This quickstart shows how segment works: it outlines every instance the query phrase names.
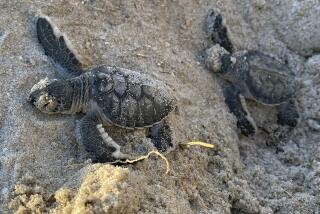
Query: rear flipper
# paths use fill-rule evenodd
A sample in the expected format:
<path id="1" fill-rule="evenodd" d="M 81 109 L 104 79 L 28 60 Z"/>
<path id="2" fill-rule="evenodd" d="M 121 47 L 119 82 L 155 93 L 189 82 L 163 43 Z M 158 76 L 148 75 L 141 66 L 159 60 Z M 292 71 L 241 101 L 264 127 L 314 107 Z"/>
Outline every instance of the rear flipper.
<path id="1" fill-rule="evenodd" d="M 216 44 L 218 44 L 224 48 L 231 53 L 232 53 L 233 49 L 233 46 L 228 36 L 227 28 L 224 25 L 222 16 L 218 12 L 211 9 L 208 13 L 206 21 L 206 29 L 208 37 Z"/>
<path id="2" fill-rule="evenodd" d="M 226 88 L 225 87 L 224 92 L 225 102 L 228 107 L 230 111 L 230 112 L 234 114 L 237 120 L 237 126 L 241 131 L 242 135 L 248 136 L 256 133 L 256 126 L 254 122 L 250 116 L 249 111 L 248 113 L 245 103 L 245 99 L 241 100 L 240 96 L 240 92 L 233 86 L 230 86 Z"/>
<path id="3" fill-rule="evenodd" d="M 297 107 L 294 100 L 290 100 L 290 101 L 284 103 L 280 105 L 279 110 L 277 123 L 280 125 L 287 125 L 291 127 L 295 127 L 298 124 L 299 118 L 300 117 L 298 111 Z"/>
<path id="4" fill-rule="evenodd" d="M 83 74 L 82 66 L 80 62 L 77 58 L 74 53 L 71 52 L 67 45 L 64 37 L 55 34 L 54 30 L 51 24 L 46 17 L 39 17 L 36 24 L 38 41 L 42 46 L 46 55 L 52 58 L 58 69 L 65 78 L 77 76 Z"/>
<path id="5" fill-rule="evenodd" d="M 91 112 L 85 116 L 79 121 L 77 122 L 76 127 L 76 136 L 78 143 L 84 145 L 85 150 L 89 153 L 91 158 L 93 162 L 99 162 L 103 163 L 108 162 L 112 162 L 116 160 L 124 159 L 128 159 L 132 158 L 128 155 L 120 152 L 120 147 L 107 133 L 104 129 L 102 125 L 107 125 L 103 120 L 99 112 Z"/>
<path id="6" fill-rule="evenodd" d="M 173 148 L 172 140 L 171 135 L 172 137 L 172 132 L 169 125 L 168 125 L 166 121 L 163 121 L 159 123 L 150 128 L 149 131 L 148 137 L 151 138 L 152 142 L 159 152 L 166 152 L 171 148 Z"/>

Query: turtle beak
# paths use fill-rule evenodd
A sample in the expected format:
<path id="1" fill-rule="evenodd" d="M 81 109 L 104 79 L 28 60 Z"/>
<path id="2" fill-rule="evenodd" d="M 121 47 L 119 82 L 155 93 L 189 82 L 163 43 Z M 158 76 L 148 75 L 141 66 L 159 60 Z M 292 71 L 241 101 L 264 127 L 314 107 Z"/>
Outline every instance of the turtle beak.
<path id="1" fill-rule="evenodd" d="M 36 102 L 35 96 L 32 95 L 34 94 L 30 94 L 27 100 L 29 103 L 34 104 L 35 100 Z"/>
<path id="2" fill-rule="evenodd" d="M 42 92 L 46 88 L 50 81 L 48 78 L 46 78 L 41 80 L 31 88 L 29 96 L 27 100 L 29 102 L 34 105 L 35 101 L 36 103 L 38 99 Z"/>
<path id="3" fill-rule="evenodd" d="M 27 100 L 30 104 L 35 105 L 35 104 L 37 101 L 39 97 L 39 92 L 35 91 L 30 93 L 28 98 L 27 99 Z"/>

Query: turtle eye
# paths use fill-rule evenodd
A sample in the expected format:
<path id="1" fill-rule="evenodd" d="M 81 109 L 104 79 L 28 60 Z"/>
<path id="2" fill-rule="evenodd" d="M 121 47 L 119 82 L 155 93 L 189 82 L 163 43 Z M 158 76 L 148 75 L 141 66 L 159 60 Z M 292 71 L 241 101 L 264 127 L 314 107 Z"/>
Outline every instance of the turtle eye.
<path id="1" fill-rule="evenodd" d="M 56 106 L 53 110 L 53 112 L 58 112 L 58 106 Z"/>
<path id="2" fill-rule="evenodd" d="M 54 99 L 50 99 L 42 106 L 45 108 L 49 110 L 49 111 L 53 111 L 53 109 L 57 107 L 57 103 Z"/>

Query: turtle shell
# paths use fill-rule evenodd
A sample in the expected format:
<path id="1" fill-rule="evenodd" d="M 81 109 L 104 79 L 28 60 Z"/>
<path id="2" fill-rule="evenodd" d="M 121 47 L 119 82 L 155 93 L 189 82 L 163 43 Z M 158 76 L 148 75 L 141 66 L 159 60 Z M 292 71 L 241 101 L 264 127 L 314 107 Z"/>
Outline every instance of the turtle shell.
<path id="1" fill-rule="evenodd" d="M 253 99 L 259 102 L 266 104 L 279 104 L 286 101 L 294 96 L 296 89 L 296 83 L 294 79 L 292 72 L 287 65 L 272 57 L 263 53 L 256 51 L 249 51 L 246 55 L 248 66 L 248 71 L 245 76 L 246 85 L 249 92 Z"/>
<path id="2" fill-rule="evenodd" d="M 167 116 L 176 106 L 176 102 L 169 88 L 163 83 L 143 74 L 122 68 L 114 67 L 100 66 L 91 71 L 94 77 L 94 84 L 92 92 L 93 98 L 109 120 L 115 125 L 125 128 L 130 128 L 149 127 L 157 123 Z"/>

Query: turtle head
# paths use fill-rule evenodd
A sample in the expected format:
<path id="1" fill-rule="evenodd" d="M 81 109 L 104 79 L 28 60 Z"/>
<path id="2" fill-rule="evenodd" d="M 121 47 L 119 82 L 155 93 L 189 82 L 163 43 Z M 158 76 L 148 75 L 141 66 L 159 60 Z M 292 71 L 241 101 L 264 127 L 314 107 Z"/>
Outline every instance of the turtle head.
<path id="1" fill-rule="evenodd" d="M 217 44 L 212 47 L 206 50 L 205 60 L 205 64 L 206 68 L 214 72 L 215 73 L 224 74 L 229 70 L 228 68 L 232 63 L 232 58 L 230 53 L 225 49 L 218 44 Z"/>
<path id="2" fill-rule="evenodd" d="M 50 80 L 47 78 L 41 80 L 36 84 L 32 88 L 29 96 L 28 101 L 41 111 L 45 113 L 70 113 L 72 104 L 72 92 L 73 90 L 71 84 L 66 80 L 60 80 L 54 79 Z"/>

